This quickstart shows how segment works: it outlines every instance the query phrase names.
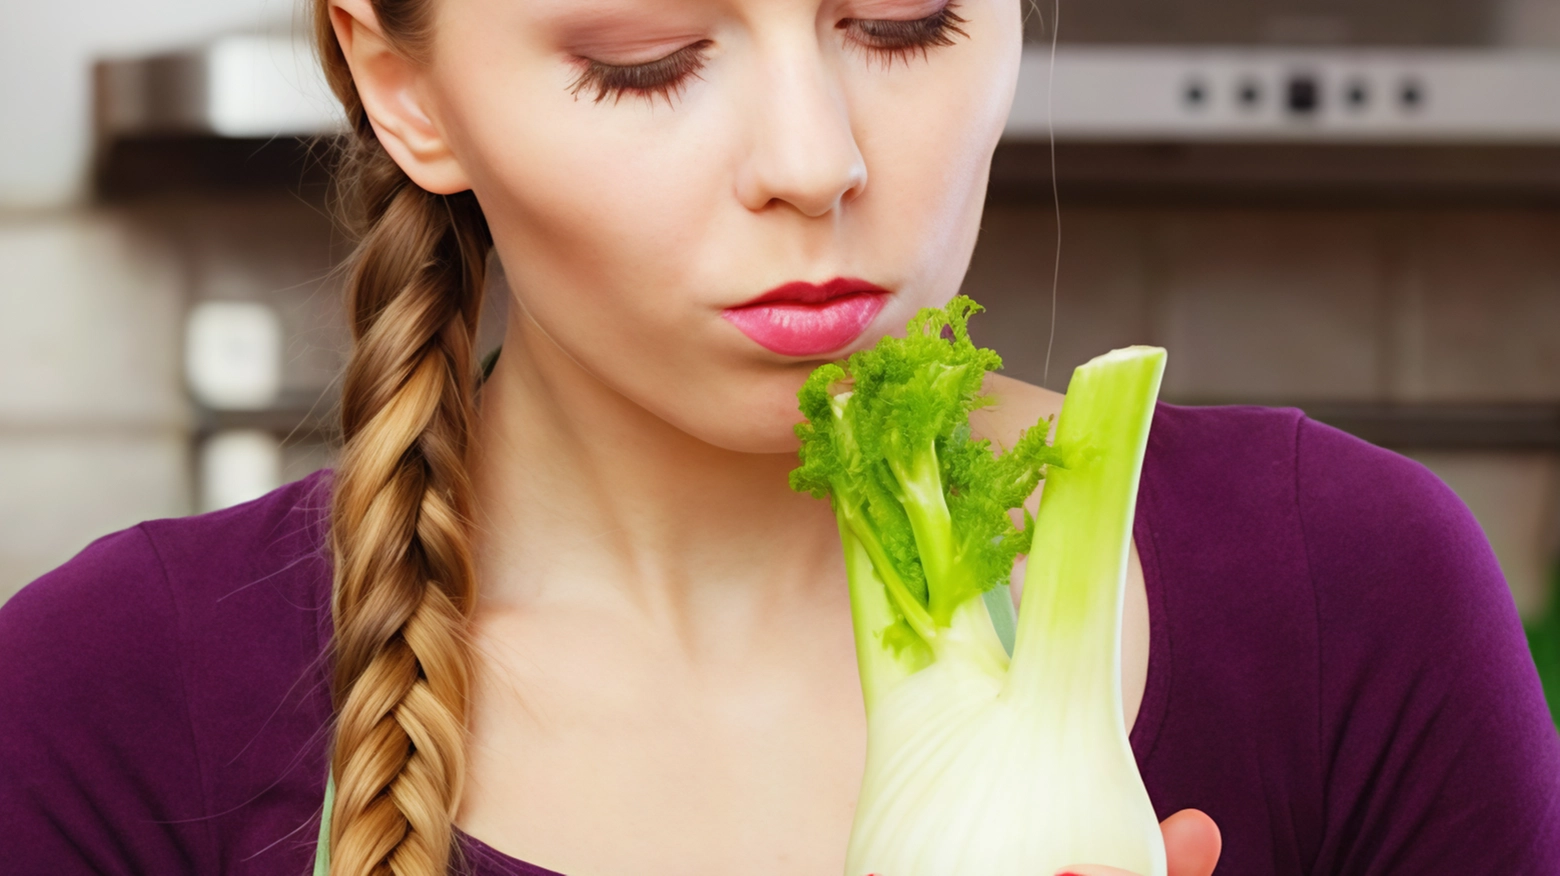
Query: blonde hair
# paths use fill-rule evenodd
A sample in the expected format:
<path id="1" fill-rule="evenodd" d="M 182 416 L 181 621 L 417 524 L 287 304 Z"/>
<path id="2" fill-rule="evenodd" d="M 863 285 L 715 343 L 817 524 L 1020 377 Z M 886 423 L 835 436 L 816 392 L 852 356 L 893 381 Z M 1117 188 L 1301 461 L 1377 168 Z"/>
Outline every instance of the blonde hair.
<path id="1" fill-rule="evenodd" d="M 330 21 L 328 0 L 312 0 L 315 36 L 327 78 L 345 110 L 349 125 L 337 170 L 337 208 L 360 243 L 347 264 L 346 291 L 354 345 L 342 387 L 343 454 L 334 475 L 332 509 L 335 728 L 331 767 L 335 790 L 329 826 L 330 872 L 339 876 L 444 876 L 452 856 L 454 819 L 465 769 L 467 700 L 471 674 L 467 627 L 474 596 L 470 535 L 472 491 L 465 463 L 474 409 L 476 365 L 473 350 L 491 236 L 473 194 L 435 195 L 416 186 L 382 148 L 369 122 Z M 396 50 L 416 60 L 427 49 L 429 8 L 425 0 L 372 0 L 381 28 Z"/>

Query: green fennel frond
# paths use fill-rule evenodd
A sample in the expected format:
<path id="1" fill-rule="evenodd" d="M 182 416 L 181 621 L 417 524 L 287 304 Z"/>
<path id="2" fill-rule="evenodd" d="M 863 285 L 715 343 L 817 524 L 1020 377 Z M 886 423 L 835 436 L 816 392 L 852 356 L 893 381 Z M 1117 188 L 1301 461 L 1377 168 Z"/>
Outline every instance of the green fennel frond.
<path id="1" fill-rule="evenodd" d="M 1046 440 L 1050 422 L 1042 420 L 1005 453 L 996 455 L 989 440 L 973 438 L 968 425 L 970 412 L 992 402 L 980 392 L 986 374 L 1002 367 L 996 352 L 976 346 L 968 336 L 967 319 L 984 308 L 961 295 L 943 308 L 924 308 L 909 322 L 905 338 L 885 337 L 873 348 L 855 353 L 844 363 L 817 368 L 797 395 L 806 421 L 798 426 L 801 465 L 790 474 L 793 489 L 831 499 L 842 522 L 862 542 L 891 597 L 896 622 L 878 633 L 897 650 L 927 643 L 962 604 L 1008 579 L 1016 556 L 1027 551 L 1029 532 L 1015 525 L 1010 514 L 1036 489 L 1046 466 L 1061 459 Z"/>

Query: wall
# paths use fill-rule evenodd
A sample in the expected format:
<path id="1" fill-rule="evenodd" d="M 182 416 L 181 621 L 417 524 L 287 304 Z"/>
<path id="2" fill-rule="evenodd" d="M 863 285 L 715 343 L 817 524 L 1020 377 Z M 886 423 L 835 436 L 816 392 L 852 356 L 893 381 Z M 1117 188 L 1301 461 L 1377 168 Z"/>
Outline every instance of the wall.
<path id="1" fill-rule="evenodd" d="M 1539 48 L 1560 48 L 1560 4 L 1552 0 L 1507 0 L 1499 6 L 1499 12 L 1495 19 L 1497 42 L 1506 45 Z"/>
<path id="2" fill-rule="evenodd" d="M 291 0 L 136 0 L 117 4 L 93 0 L 7 3 L 5 27 L 0 28 L 0 240 L 0 425 L 0 600 L 31 578 L 66 559 L 96 536 L 147 518 L 190 512 L 189 438 L 191 423 L 180 372 L 180 328 L 191 282 L 178 244 L 131 212 L 89 204 L 87 182 L 92 153 L 90 70 L 94 58 L 150 52 L 195 41 L 218 32 L 284 25 L 294 16 Z"/>
<path id="3" fill-rule="evenodd" d="M 181 389 L 178 330 L 183 308 L 181 269 L 171 250 L 112 211 L 55 211 L 0 215 L 0 394 L 0 597 L 78 551 L 90 538 L 149 518 L 187 513 L 189 482 L 186 458 L 188 412 Z"/>

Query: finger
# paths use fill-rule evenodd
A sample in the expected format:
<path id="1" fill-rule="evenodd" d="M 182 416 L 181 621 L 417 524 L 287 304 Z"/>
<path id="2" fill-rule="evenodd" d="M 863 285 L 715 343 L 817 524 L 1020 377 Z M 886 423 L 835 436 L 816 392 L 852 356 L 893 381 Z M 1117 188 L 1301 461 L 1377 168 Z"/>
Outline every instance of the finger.
<path id="1" fill-rule="evenodd" d="M 1196 809 L 1183 809 L 1160 823 L 1165 843 L 1169 876 L 1211 876 L 1219 858 L 1222 847 L 1222 839 L 1218 827 L 1208 815 Z"/>
<path id="2" fill-rule="evenodd" d="M 1129 871 L 1107 866 L 1095 865 L 1075 865 L 1062 870 L 1055 876 L 1139 876 Z"/>

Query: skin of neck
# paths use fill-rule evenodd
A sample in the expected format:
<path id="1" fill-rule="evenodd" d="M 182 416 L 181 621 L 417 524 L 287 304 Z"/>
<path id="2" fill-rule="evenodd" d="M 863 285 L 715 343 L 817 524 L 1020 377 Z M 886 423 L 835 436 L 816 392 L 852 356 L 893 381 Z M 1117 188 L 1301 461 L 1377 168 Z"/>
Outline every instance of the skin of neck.
<path id="1" fill-rule="evenodd" d="M 836 526 L 828 504 L 790 490 L 786 475 L 798 463 L 794 453 L 748 453 L 719 448 L 686 433 L 624 396 L 567 354 L 518 304 L 512 308 L 502 353 L 481 393 L 470 463 L 478 501 L 475 540 L 481 611 L 528 609 L 561 603 L 635 611 L 646 622 L 677 635 L 697 637 L 705 625 L 761 625 L 764 615 L 801 599 L 821 606 L 842 575 Z"/>

